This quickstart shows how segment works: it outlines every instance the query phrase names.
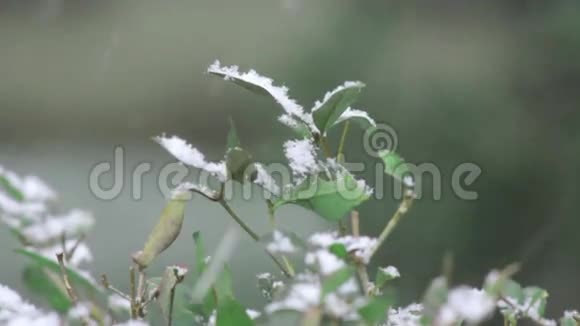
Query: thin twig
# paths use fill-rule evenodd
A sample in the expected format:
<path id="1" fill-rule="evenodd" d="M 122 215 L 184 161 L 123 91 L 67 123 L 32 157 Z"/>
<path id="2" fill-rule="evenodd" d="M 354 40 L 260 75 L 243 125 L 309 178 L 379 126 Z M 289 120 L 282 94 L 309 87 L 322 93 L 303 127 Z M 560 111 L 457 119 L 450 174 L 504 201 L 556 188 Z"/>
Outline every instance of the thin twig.
<path id="1" fill-rule="evenodd" d="M 64 259 L 64 254 L 59 252 L 56 256 L 60 267 L 60 270 L 63 282 L 68 295 L 70 297 L 71 301 L 74 305 L 78 303 L 78 297 L 70 283 L 68 276 L 67 270 L 65 266 Z"/>
<path id="2" fill-rule="evenodd" d="M 192 189 L 188 189 L 191 191 L 197 193 L 210 200 L 211 201 L 217 202 L 221 200 L 222 198 L 222 192 L 217 192 L 207 193 L 200 189 L 194 188 Z"/>
<path id="3" fill-rule="evenodd" d="M 140 303 L 143 301 L 144 290 L 145 280 L 145 274 L 143 270 L 141 269 L 139 269 L 139 274 L 137 292 L 137 302 Z"/>
<path id="4" fill-rule="evenodd" d="M 242 220 L 233 210 L 227 203 L 225 200 L 220 200 L 219 202 L 221 205 L 228 213 L 237 223 L 254 241 L 259 242 L 260 238 L 258 234 L 257 234 L 246 224 Z M 266 250 L 267 253 L 278 266 L 287 277 L 291 278 L 293 274 L 287 270 L 283 263 L 278 260 L 272 253 Z"/>
<path id="5" fill-rule="evenodd" d="M 101 277 L 101 283 L 105 289 L 107 289 L 111 291 L 130 302 L 131 300 L 130 296 L 124 293 L 109 283 L 108 278 L 106 274 L 102 274 Z"/>
<path id="6" fill-rule="evenodd" d="M 175 286 L 171 289 L 170 294 L 169 308 L 168 317 L 168 324 L 166 325 L 171 326 L 172 324 L 172 316 L 174 304 L 175 288 Z"/>
<path id="7" fill-rule="evenodd" d="M 232 209 L 227 203 L 226 201 L 222 199 L 219 202 L 221 205 L 228 213 L 251 238 L 256 241 L 259 241 L 260 237 L 246 224 L 241 220 L 241 219 Z"/>
<path id="8" fill-rule="evenodd" d="M 64 247 L 65 253 L 65 257 L 67 261 L 70 260 L 78 248 L 81 243 L 86 239 L 86 234 L 82 233 L 77 239 L 73 246 L 70 250 L 68 250 L 65 248 Z"/>
<path id="9" fill-rule="evenodd" d="M 389 221 L 379 236 L 376 244 L 371 251 L 369 258 L 372 258 L 376 252 L 392 232 L 398 224 L 400 219 L 407 213 L 410 208 L 415 197 L 414 193 L 410 191 L 405 195 L 405 197 L 394 214 Z"/>
<path id="10" fill-rule="evenodd" d="M 360 224 L 359 215 L 358 211 L 354 210 L 353 210 L 350 215 L 351 221 L 351 231 L 353 236 L 358 237 L 360 236 Z"/>
<path id="11" fill-rule="evenodd" d="M 347 120 L 344 125 L 340 140 L 338 147 L 337 154 L 337 159 L 339 163 L 340 163 L 344 161 L 343 152 L 344 145 L 346 138 L 347 132 L 348 134 L 349 124 L 350 122 Z"/>
<path id="12" fill-rule="evenodd" d="M 135 271 L 135 267 L 131 266 L 129 270 L 130 276 L 130 294 L 131 318 L 134 319 L 137 317 L 137 313 L 136 292 L 136 282 Z"/>

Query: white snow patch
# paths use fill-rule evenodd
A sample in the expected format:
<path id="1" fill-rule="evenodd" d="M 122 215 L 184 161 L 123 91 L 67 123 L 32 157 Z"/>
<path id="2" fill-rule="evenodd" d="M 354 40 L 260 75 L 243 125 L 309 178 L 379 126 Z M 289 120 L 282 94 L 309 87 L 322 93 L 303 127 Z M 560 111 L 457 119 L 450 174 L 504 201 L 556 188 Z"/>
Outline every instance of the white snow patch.
<path id="1" fill-rule="evenodd" d="M 347 251 L 352 253 L 364 262 L 365 264 L 369 262 L 372 249 L 377 244 L 377 239 L 365 236 L 359 236 L 357 237 L 348 235 L 340 237 L 337 232 L 318 232 L 320 233 L 315 233 L 309 237 L 309 244 L 323 248 L 327 248 L 336 243 L 342 244 L 346 247 Z"/>
<path id="2" fill-rule="evenodd" d="M 420 321 L 422 314 L 423 310 L 423 306 L 421 304 L 413 303 L 406 307 L 402 307 L 395 309 L 391 308 L 389 311 L 386 326 L 417 326 L 421 325 Z"/>
<path id="3" fill-rule="evenodd" d="M 111 309 L 115 311 L 130 311 L 130 301 L 125 298 L 124 298 L 117 294 L 111 294 L 108 298 L 108 307 Z"/>
<path id="4" fill-rule="evenodd" d="M 87 302 L 82 302 L 78 303 L 74 306 L 68 311 L 68 317 L 71 319 L 85 319 L 89 317 L 90 315 L 91 308 L 91 304 Z"/>
<path id="5" fill-rule="evenodd" d="M 358 118 L 367 120 L 370 125 L 372 126 L 376 126 L 376 124 L 375 120 L 371 118 L 367 112 L 360 110 L 355 109 L 348 107 L 341 115 L 337 120 L 335 123 L 335 125 L 352 118 Z"/>
<path id="6" fill-rule="evenodd" d="M 289 140 L 284 143 L 284 149 L 286 157 L 288 158 L 290 167 L 296 176 L 303 176 L 317 172 L 319 168 L 316 158 L 316 154 L 314 145 L 311 140 L 307 139 L 301 140 Z"/>
<path id="7" fill-rule="evenodd" d="M 283 300 L 272 302 L 264 308 L 267 313 L 272 313 L 281 310 L 288 310 L 305 311 L 312 307 L 314 307 L 318 305 L 320 301 L 321 289 L 319 283 L 294 283 L 291 287 L 287 296 Z"/>
<path id="8" fill-rule="evenodd" d="M 162 135 L 153 138 L 158 143 L 177 159 L 183 163 L 190 166 L 201 169 L 210 173 L 215 176 L 221 181 L 225 181 L 227 176 L 225 162 L 220 162 L 216 163 L 212 162 L 207 162 L 204 155 L 198 150 L 184 140 L 176 136 L 168 137 Z"/>
<path id="9" fill-rule="evenodd" d="M 281 232 L 276 229 L 273 233 L 273 241 L 267 244 L 267 250 L 272 253 L 292 253 L 296 251 L 296 247 L 293 244 L 290 238 L 286 236 Z"/>
<path id="10" fill-rule="evenodd" d="M 258 185 L 262 187 L 271 193 L 275 195 L 280 195 L 280 187 L 276 183 L 276 182 L 266 170 L 264 166 L 259 163 L 254 164 L 257 173 L 255 179 L 253 182 Z"/>
<path id="11" fill-rule="evenodd" d="M 89 263 L 93 261 L 93 256 L 91 251 L 87 244 L 82 242 L 78 244 L 78 240 L 74 239 L 70 239 L 65 242 L 66 252 L 69 252 L 76 246 L 72 255 L 69 259 L 68 264 L 74 266 L 78 266 L 84 263 Z M 36 251 L 40 254 L 50 259 L 55 260 L 56 255 L 63 252 L 62 244 L 58 244 L 53 246 L 37 249 Z M 36 249 L 29 248 L 31 251 Z"/>
<path id="12" fill-rule="evenodd" d="M 303 108 L 288 96 L 288 88 L 284 86 L 274 86 L 272 79 L 259 75 L 254 69 L 244 73 L 239 73 L 239 66 L 221 66 L 221 65 L 218 59 L 207 69 L 208 73 L 223 75 L 225 80 L 236 79 L 260 87 L 272 96 L 276 102 L 280 104 L 287 115 L 293 118 L 295 117 L 307 124 L 313 131 L 317 131 L 317 128 L 313 124 L 311 115 L 305 114 Z"/>
<path id="13" fill-rule="evenodd" d="M 491 316 L 495 308 L 495 301 L 483 290 L 462 286 L 449 291 L 447 302 L 441 309 L 441 310 L 437 320 L 443 324 L 449 324 L 455 321 L 463 320 L 470 324 L 476 324 L 485 320 Z"/>
<path id="14" fill-rule="evenodd" d="M 400 274 L 397 268 L 393 266 L 389 266 L 384 268 L 379 268 L 383 273 L 392 278 L 396 278 L 400 277 Z"/>
<path id="15" fill-rule="evenodd" d="M 58 326 L 61 324 L 58 315 L 55 313 L 45 313 L 41 311 L 34 306 L 23 300 L 20 295 L 10 288 L 1 284 L 0 285 L 0 324 L 8 326 L 27 326 L 31 325 L 36 326 Z"/>
<path id="16" fill-rule="evenodd" d="M 331 97 L 337 93 L 349 88 L 361 88 L 365 86 L 365 84 L 359 81 L 345 81 L 344 84 L 337 87 L 333 90 L 329 92 L 326 93 L 322 101 L 316 101 L 311 111 L 313 113 L 321 108 Z"/>
<path id="17" fill-rule="evenodd" d="M 346 266 L 343 260 L 338 257 L 334 254 L 330 252 L 325 249 L 321 249 L 316 251 L 307 253 L 304 260 L 306 264 L 313 266 L 323 275 L 328 275 Z"/>
<path id="18" fill-rule="evenodd" d="M 49 216 L 42 222 L 37 223 L 23 229 L 22 233 L 25 238 L 31 242 L 36 244 L 49 242 L 56 239 L 60 239 L 64 235 L 68 237 L 82 234 L 88 232 L 94 224 L 94 219 L 89 212 L 77 209 L 73 209 L 67 214 L 59 216 Z"/>

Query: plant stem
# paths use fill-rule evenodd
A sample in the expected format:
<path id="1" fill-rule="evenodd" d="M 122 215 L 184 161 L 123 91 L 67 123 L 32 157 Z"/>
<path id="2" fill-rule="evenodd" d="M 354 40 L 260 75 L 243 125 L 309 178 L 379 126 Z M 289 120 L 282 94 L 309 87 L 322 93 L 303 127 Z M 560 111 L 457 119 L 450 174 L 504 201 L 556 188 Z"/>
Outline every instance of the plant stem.
<path id="1" fill-rule="evenodd" d="M 328 145 L 327 140 L 325 136 L 321 136 L 320 141 L 320 146 L 322 149 L 325 157 L 329 158 L 331 155 L 330 149 Z"/>
<path id="2" fill-rule="evenodd" d="M 391 218 L 379 236 L 377 240 L 377 244 L 373 248 L 370 254 L 369 259 L 373 257 L 376 252 L 389 236 L 398 224 L 401 218 L 407 213 L 410 208 L 415 197 L 414 193 L 409 191 L 405 196 L 403 200 L 400 204 L 397 210 Z"/>
<path id="3" fill-rule="evenodd" d="M 259 237 L 248 225 L 243 222 L 240 218 L 232 209 L 227 203 L 226 201 L 222 199 L 219 202 L 221 205 L 243 230 L 255 241 L 259 241 Z"/>
<path id="4" fill-rule="evenodd" d="M 339 162 L 343 161 L 343 151 L 344 145 L 349 128 L 349 123 L 351 123 L 347 120 L 344 125 L 340 140 L 338 147 L 337 154 L 337 159 Z"/>
<path id="5" fill-rule="evenodd" d="M 60 253 L 56 255 L 60 268 L 61 275 L 64 285 L 69 297 L 70 297 L 72 303 L 75 304 L 78 302 L 78 298 L 74 290 L 71 285 L 69 280 L 68 275 L 66 268 L 64 264 L 64 253 Z"/>
<path id="6" fill-rule="evenodd" d="M 137 313 L 138 307 L 137 309 L 136 294 L 136 282 L 135 271 L 135 267 L 130 267 L 129 274 L 130 272 L 130 291 L 131 305 L 130 303 L 131 309 L 131 319 L 136 319 L 137 317 Z"/>
<path id="7" fill-rule="evenodd" d="M 222 206 L 228 213 L 240 226 L 254 241 L 259 242 L 260 238 L 257 233 L 256 233 L 246 224 L 240 218 L 227 203 L 225 200 L 221 199 L 219 202 Z M 293 277 L 293 273 L 287 270 L 283 263 L 278 260 L 272 253 L 267 250 L 266 251 L 271 258 L 287 277 L 291 278 Z"/>

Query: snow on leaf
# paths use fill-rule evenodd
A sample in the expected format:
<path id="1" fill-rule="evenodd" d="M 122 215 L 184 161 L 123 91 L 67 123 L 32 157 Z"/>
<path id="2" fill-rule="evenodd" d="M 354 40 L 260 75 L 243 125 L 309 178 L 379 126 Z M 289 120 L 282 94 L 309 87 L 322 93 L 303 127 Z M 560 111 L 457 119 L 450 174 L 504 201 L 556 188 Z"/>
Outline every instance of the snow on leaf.
<path id="1" fill-rule="evenodd" d="M 309 126 L 313 131 L 317 131 L 310 115 L 304 113 L 303 108 L 288 96 L 288 88 L 281 86 L 274 86 L 272 79 L 259 75 L 254 69 L 244 73 L 241 73 L 238 66 L 222 66 L 217 59 L 208 69 L 208 73 L 221 76 L 226 80 L 230 80 L 246 88 L 263 95 L 270 95 L 275 101 L 281 105 L 286 114 L 303 122 Z"/>
<path id="2" fill-rule="evenodd" d="M 303 176 L 317 172 L 319 168 L 316 157 L 316 153 L 314 145 L 312 141 L 308 139 L 304 139 L 300 140 L 289 140 L 284 143 L 284 149 L 285 155 L 289 161 L 289 164 L 295 176 Z"/>
<path id="3" fill-rule="evenodd" d="M 221 181 L 225 181 L 227 176 L 225 162 L 220 162 L 216 163 L 212 162 L 207 162 L 204 155 L 198 150 L 184 140 L 176 136 L 168 137 L 162 135 L 153 138 L 158 143 L 177 159 L 183 163 L 190 166 L 204 170 L 215 176 Z"/>
<path id="4" fill-rule="evenodd" d="M 274 195 L 278 196 L 280 193 L 280 188 L 262 164 L 258 163 L 254 163 L 254 167 L 256 170 L 256 176 L 253 182 Z"/>
<path id="5" fill-rule="evenodd" d="M 334 125 L 337 120 L 347 109 L 352 104 L 356 101 L 361 90 L 365 85 L 364 83 L 357 81 L 348 81 L 329 92 L 326 93 L 322 101 L 317 101 L 311 111 L 314 122 L 319 130 L 324 134 Z"/>
<path id="6" fill-rule="evenodd" d="M 374 119 L 371 118 L 367 112 L 360 110 L 355 109 L 348 107 L 336 121 L 333 125 L 337 125 L 345 121 L 351 121 L 357 123 L 361 128 L 365 130 L 371 127 L 375 127 L 376 123 Z"/>

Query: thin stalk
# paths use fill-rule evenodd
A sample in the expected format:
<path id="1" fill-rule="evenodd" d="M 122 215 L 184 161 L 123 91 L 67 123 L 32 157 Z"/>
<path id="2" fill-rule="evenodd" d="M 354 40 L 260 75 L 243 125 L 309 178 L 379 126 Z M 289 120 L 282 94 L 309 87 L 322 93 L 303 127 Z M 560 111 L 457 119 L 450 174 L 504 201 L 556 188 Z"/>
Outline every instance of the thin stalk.
<path id="1" fill-rule="evenodd" d="M 242 221 L 242 220 L 233 210 L 227 203 L 226 201 L 222 199 L 219 202 L 222 206 L 234 220 L 254 241 L 259 242 L 260 238 L 258 234 L 253 231 L 249 226 Z M 287 270 L 283 263 L 278 260 L 272 253 L 266 250 L 267 253 L 271 258 L 287 277 L 292 278 L 293 274 L 291 271 Z"/>
<path id="2" fill-rule="evenodd" d="M 327 140 L 325 136 L 321 136 L 320 141 L 320 147 L 321 147 L 325 157 L 331 157 L 331 152 L 327 142 Z"/>
<path id="3" fill-rule="evenodd" d="M 241 228 L 255 241 L 259 241 L 260 238 L 259 235 L 254 232 L 248 225 L 244 223 L 241 219 L 232 209 L 227 203 L 226 201 L 222 199 L 219 202 L 221 205 Z"/>
<path id="4" fill-rule="evenodd" d="M 337 154 L 337 159 L 339 162 L 343 161 L 343 151 L 344 145 L 346 138 L 347 133 L 348 135 L 349 125 L 350 121 L 347 120 L 344 125 L 340 140 L 338 147 Z"/>
<path id="5" fill-rule="evenodd" d="M 407 213 L 411 206 L 415 197 L 413 193 L 408 193 L 400 204 L 397 210 L 391 218 L 379 236 L 376 244 L 371 251 L 369 258 L 372 258 L 376 252 L 389 236 L 396 227 L 403 216 Z"/>
<path id="6" fill-rule="evenodd" d="M 130 292 L 131 304 L 130 302 L 131 310 L 131 319 L 136 319 L 137 317 L 137 313 L 138 307 L 137 309 L 136 294 L 136 282 L 135 271 L 135 267 L 130 267 L 129 274 L 130 272 Z"/>

